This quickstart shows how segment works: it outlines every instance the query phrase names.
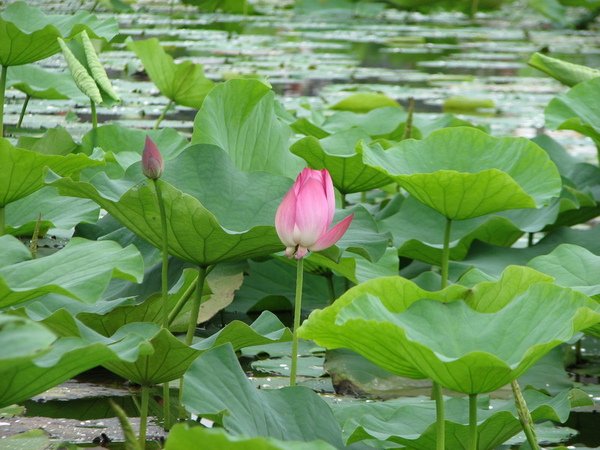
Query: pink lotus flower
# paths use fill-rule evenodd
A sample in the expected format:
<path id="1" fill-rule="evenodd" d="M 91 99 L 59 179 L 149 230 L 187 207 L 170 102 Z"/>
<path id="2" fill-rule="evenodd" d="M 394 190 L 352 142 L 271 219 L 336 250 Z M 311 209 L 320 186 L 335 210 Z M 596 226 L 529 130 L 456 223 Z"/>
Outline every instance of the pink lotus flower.
<path id="1" fill-rule="evenodd" d="M 148 178 L 156 180 L 156 179 L 160 178 L 164 170 L 164 162 L 161 154 L 155 143 L 147 135 L 146 137 L 145 144 L 142 156 L 142 168 L 144 175 Z"/>
<path id="2" fill-rule="evenodd" d="M 286 256 L 302 259 L 309 251 L 318 251 L 323 250 L 335 244 L 347 230 L 353 218 L 353 213 L 330 229 L 335 210 L 335 202 L 333 184 L 328 170 L 315 170 L 306 168 L 298 176 L 294 184 L 285 196 L 277 211 L 275 219 L 275 226 L 279 237 L 286 246 Z"/>

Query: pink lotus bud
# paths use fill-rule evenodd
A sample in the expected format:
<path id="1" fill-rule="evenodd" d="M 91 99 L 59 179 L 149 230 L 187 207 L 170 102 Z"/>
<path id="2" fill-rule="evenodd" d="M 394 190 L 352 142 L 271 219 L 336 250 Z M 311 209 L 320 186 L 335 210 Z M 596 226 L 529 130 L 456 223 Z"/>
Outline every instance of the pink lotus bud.
<path id="1" fill-rule="evenodd" d="M 149 178 L 155 180 L 161 177 L 164 169 L 164 162 L 161 154 L 155 143 L 147 135 L 146 137 L 145 144 L 142 156 L 142 167 L 144 175 Z"/>
<path id="2" fill-rule="evenodd" d="M 352 214 L 347 217 L 330 229 L 335 210 L 335 202 L 333 184 L 329 172 L 325 170 L 315 170 L 306 168 L 298 176 L 293 186 L 284 197 L 277 211 L 275 219 L 275 226 L 279 237 L 286 246 L 286 256 L 301 259 L 310 251 L 316 251 L 323 250 L 335 244 L 347 230 L 353 218 Z"/>

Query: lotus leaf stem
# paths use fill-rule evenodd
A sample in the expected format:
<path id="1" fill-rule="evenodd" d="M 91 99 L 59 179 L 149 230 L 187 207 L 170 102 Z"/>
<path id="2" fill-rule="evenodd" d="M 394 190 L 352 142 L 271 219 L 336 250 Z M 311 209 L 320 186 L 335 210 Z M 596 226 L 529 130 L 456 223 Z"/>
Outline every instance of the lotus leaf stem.
<path id="1" fill-rule="evenodd" d="M 198 266 L 198 277 L 196 287 L 195 295 L 193 299 L 191 311 L 191 315 L 189 320 L 188 327 L 186 335 L 185 342 L 188 346 L 192 344 L 194 334 L 198 319 L 204 285 L 207 273 L 207 268 L 203 266 Z"/>
<path id="2" fill-rule="evenodd" d="M 22 123 L 25 115 L 28 104 L 31 97 L 28 95 L 26 95 L 20 114 L 17 124 L 17 129 L 21 128 Z"/>
<path id="3" fill-rule="evenodd" d="M 413 124 L 413 117 L 415 106 L 415 101 L 413 97 L 408 98 L 408 108 L 407 117 L 403 134 L 401 140 L 409 139 L 412 138 Z"/>
<path id="4" fill-rule="evenodd" d="M 196 289 L 197 277 L 184 292 L 173 309 L 169 312 L 168 317 L 168 327 L 172 324 L 175 319 Z"/>
<path id="5" fill-rule="evenodd" d="M 167 113 L 172 106 L 174 101 L 170 100 L 169 101 L 158 118 L 153 128 L 156 130 L 160 125 L 166 116 Z"/>
<path id="6" fill-rule="evenodd" d="M 297 331 L 300 325 L 302 292 L 303 288 L 303 258 L 297 259 L 296 288 L 294 306 L 294 318 L 293 331 L 292 346 L 291 359 L 290 382 L 290 386 L 296 386 L 296 381 L 298 350 L 298 340 Z"/>
<path id="7" fill-rule="evenodd" d="M 4 207 L 0 207 L 0 236 L 4 235 L 5 233 L 5 209 Z"/>
<path id="8" fill-rule="evenodd" d="M 475 17 L 478 11 L 479 1 L 480 0 L 472 0 L 471 7 L 470 16 L 472 19 L 475 18 Z"/>
<path id="9" fill-rule="evenodd" d="M 94 101 L 90 101 L 91 108 L 91 112 L 92 126 L 93 130 L 96 130 L 97 128 L 98 123 L 97 122 L 97 116 L 96 105 Z"/>
<path id="10" fill-rule="evenodd" d="M 2 65 L 0 75 L 0 139 L 4 136 L 3 132 L 4 114 L 4 105 L 5 97 L 6 83 L 8 66 Z"/>
<path id="11" fill-rule="evenodd" d="M 40 212 L 37 218 L 32 236 L 29 247 L 29 249 L 33 260 L 37 258 L 38 245 L 38 241 L 39 235 L 42 216 Z"/>
<path id="12" fill-rule="evenodd" d="M 328 272 L 326 276 L 328 289 L 330 298 L 330 303 L 332 303 L 336 299 L 336 295 L 334 281 L 333 274 L 332 272 Z"/>
<path id="13" fill-rule="evenodd" d="M 469 450 L 477 450 L 478 446 L 478 439 L 477 416 L 477 394 L 469 394 Z"/>
<path id="14" fill-rule="evenodd" d="M 528 442 L 532 450 L 540 450 L 540 446 L 539 446 L 533 425 L 533 421 L 531 415 L 521 391 L 517 380 L 512 380 L 511 385 L 519 418 L 522 427 L 525 433 Z"/>
<path id="15" fill-rule="evenodd" d="M 442 388 L 440 384 L 434 381 L 433 384 L 433 395 L 435 399 L 436 405 L 436 450 L 445 450 L 445 417 L 444 402 Z"/>
<path id="16" fill-rule="evenodd" d="M 168 264 L 169 260 L 168 245 L 168 235 L 167 228 L 166 213 L 159 180 L 152 179 L 154 185 L 160 213 L 161 229 L 161 242 L 162 246 L 161 251 L 162 258 L 161 277 L 162 319 L 162 326 L 168 329 Z M 167 431 L 170 426 L 170 398 L 169 381 L 163 382 L 163 409 L 164 427 Z"/>
<path id="17" fill-rule="evenodd" d="M 444 239 L 442 255 L 441 268 L 441 288 L 443 289 L 447 286 L 448 282 L 448 271 L 450 251 L 449 245 L 450 243 L 450 239 L 452 220 L 447 217 L 444 235 Z"/>
<path id="18" fill-rule="evenodd" d="M 148 410 L 149 399 L 150 393 L 150 387 L 145 385 L 141 389 L 141 401 L 140 414 L 139 437 L 140 448 L 145 449 L 146 439 L 147 424 Z"/>

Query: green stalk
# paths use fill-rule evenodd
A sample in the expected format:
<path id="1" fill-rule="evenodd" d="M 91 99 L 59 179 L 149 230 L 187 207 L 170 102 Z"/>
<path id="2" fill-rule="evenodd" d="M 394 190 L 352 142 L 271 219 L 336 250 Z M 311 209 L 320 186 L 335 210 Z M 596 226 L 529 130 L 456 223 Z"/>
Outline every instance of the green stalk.
<path id="1" fill-rule="evenodd" d="M 333 303 L 336 298 L 335 287 L 333 279 L 333 274 L 334 273 L 330 272 L 326 275 L 327 281 L 328 289 L 330 297 L 330 304 Z"/>
<path id="2" fill-rule="evenodd" d="M 197 277 L 194 281 L 182 295 L 175 306 L 168 315 L 168 327 L 172 324 L 175 319 L 196 289 Z"/>
<path id="3" fill-rule="evenodd" d="M 471 7 L 470 16 L 472 19 L 475 18 L 476 14 L 478 10 L 478 6 L 479 2 L 478 0 L 472 0 Z"/>
<path id="4" fill-rule="evenodd" d="M 91 106 L 92 127 L 95 131 L 97 128 L 98 123 L 97 122 L 97 117 L 96 106 L 95 102 L 91 100 L 90 102 Z"/>
<path id="5" fill-rule="evenodd" d="M 163 110 L 161 114 L 157 119 L 157 120 L 153 128 L 156 130 L 164 119 L 165 118 L 167 113 L 173 104 L 173 101 L 171 100 L 170 99 L 166 106 Z"/>
<path id="6" fill-rule="evenodd" d="M 36 259 L 37 257 L 38 246 L 38 242 L 41 220 L 42 216 L 40 212 L 36 221 L 34 229 L 30 243 L 29 248 L 32 258 L 32 259 Z"/>
<path id="7" fill-rule="evenodd" d="M 469 450 L 477 450 L 478 446 L 478 440 L 477 417 L 477 394 L 469 394 Z"/>
<path id="8" fill-rule="evenodd" d="M 145 385 L 141 387 L 141 401 L 140 414 L 139 437 L 139 441 L 141 449 L 145 449 L 146 439 L 148 408 L 150 391 L 150 387 Z"/>
<path id="9" fill-rule="evenodd" d="M 7 74 L 8 66 L 2 65 L 0 75 L 0 139 L 4 136 L 3 132 L 4 108 L 5 95 L 6 85 Z"/>
<path id="10" fill-rule="evenodd" d="M 5 209 L 4 207 L 0 207 L 0 236 L 4 235 L 5 233 Z"/>
<path id="11" fill-rule="evenodd" d="M 445 413 L 443 395 L 441 385 L 434 381 L 432 386 L 433 390 L 433 395 L 435 399 L 436 405 L 436 450 L 445 450 Z"/>
<path id="12" fill-rule="evenodd" d="M 199 265 L 198 272 L 198 276 L 195 296 L 194 296 L 192 305 L 191 314 L 186 335 L 185 342 L 188 346 L 192 344 L 194 334 L 197 323 L 198 316 L 201 303 L 202 293 L 207 272 L 207 268 Z"/>
<path id="13" fill-rule="evenodd" d="M 415 105 L 415 101 L 413 97 L 408 98 L 408 106 L 407 119 L 405 123 L 405 128 L 401 140 L 409 139 L 412 138 L 413 124 L 413 117 Z"/>
<path id="14" fill-rule="evenodd" d="M 302 258 L 297 261 L 296 288 L 294 306 L 294 318 L 293 331 L 292 348 L 291 359 L 290 382 L 290 386 L 295 386 L 296 384 L 297 361 L 298 355 L 298 340 L 297 331 L 300 325 L 303 282 L 303 260 Z"/>
<path id="15" fill-rule="evenodd" d="M 517 380 L 512 380 L 511 385 L 519 418 L 523 429 L 527 438 L 528 443 L 532 450 L 540 450 L 540 446 L 539 446 L 533 425 L 533 421 L 531 415 L 521 391 Z"/>
<path id="16" fill-rule="evenodd" d="M 17 124 L 17 129 L 20 129 L 23 121 L 24 117 L 29 101 L 31 97 L 28 95 L 26 95 L 20 114 Z"/>
<path id="17" fill-rule="evenodd" d="M 442 279 L 441 282 L 441 288 L 443 289 L 447 286 L 448 280 L 448 271 L 450 251 L 449 245 L 450 241 L 451 228 L 452 220 L 447 218 L 444 235 L 444 239 L 442 255 L 441 268 L 441 275 Z"/>
<path id="18" fill-rule="evenodd" d="M 161 252 L 162 256 L 161 279 L 162 317 L 162 328 L 168 328 L 168 309 L 167 305 L 168 299 L 168 239 L 166 213 L 160 185 L 157 179 L 152 179 L 155 188 L 160 214 L 162 236 L 162 247 Z M 168 430 L 170 426 L 170 398 L 169 381 L 163 383 L 163 407 L 164 429 Z"/>

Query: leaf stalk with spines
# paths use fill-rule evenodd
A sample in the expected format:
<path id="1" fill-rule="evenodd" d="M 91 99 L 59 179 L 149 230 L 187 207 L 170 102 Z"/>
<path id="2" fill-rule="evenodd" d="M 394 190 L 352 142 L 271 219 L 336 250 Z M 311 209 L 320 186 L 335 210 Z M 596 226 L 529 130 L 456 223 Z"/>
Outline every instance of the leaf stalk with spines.
<path id="1" fill-rule="evenodd" d="M 532 450 L 541 450 L 539 446 L 533 425 L 533 420 L 524 398 L 517 380 L 516 379 L 511 381 L 511 385 L 520 422 L 529 444 Z"/>
<path id="2" fill-rule="evenodd" d="M 290 386 L 295 386 L 296 384 L 297 365 L 298 353 L 298 338 L 297 331 L 300 326 L 302 293 L 303 287 L 303 258 L 297 259 L 296 283 L 296 287 L 294 305 L 294 317 L 292 341 L 291 361 L 290 378 Z"/>
<path id="3" fill-rule="evenodd" d="M 150 387 L 144 384 L 141 388 L 141 395 L 140 418 L 139 433 L 139 437 L 138 437 L 141 448 L 145 448 L 146 440 L 147 428 L 148 408 L 150 393 Z"/>
<path id="4" fill-rule="evenodd" d="M 204 267 L 206 266 L 198 266 L 198 275 L 195 294 L 192 301 L 191 313 L 185 338 L 185 342 L 188 346 L 192 344 L 199 313 L 205 281 L 208 274 L 212 268 L 212 266 Z"/>
<path id="5" fill-rule="evenodd" d="M 433 391 L 432 393 L 436 403 L 436 450 L 445 450 L 445 413 L 443 395 L 442 388 L 440 384 L 434 381 L 432 387 Z"/>

